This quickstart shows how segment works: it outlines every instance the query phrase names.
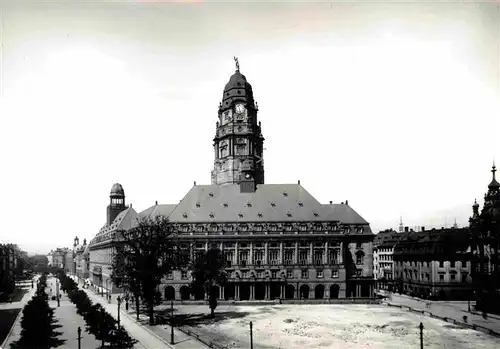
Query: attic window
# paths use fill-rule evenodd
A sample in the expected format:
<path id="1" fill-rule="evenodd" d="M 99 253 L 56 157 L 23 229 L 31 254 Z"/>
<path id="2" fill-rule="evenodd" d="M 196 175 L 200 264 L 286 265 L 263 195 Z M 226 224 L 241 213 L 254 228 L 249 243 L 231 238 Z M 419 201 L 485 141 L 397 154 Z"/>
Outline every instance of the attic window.
<path id="1" fill-rule="evenodd" d="M 201 207 L 200 203 L 198 201 L 196 204 L 196 208 L 197 206 L 198 208 Z"/>
<path id="2" fill-rule="evenodd" d="M 239 82 L 237 82 L 237 86 L 241 86 L 241 83 Z"/>
<path id="3" fill-rule="evenodd" d="M 252 207 L 252 205 L 249 201 L 247 204 L 247 207 Z"/>
<path id="4" fill-rule="evenodd" d="M 183 218 L 187 218 L 188 217 L 187 213 L 183 213 Z"/>
<path id="5" fill-rule="evenodd" d="M 240 213 L 237 215 L 241 218 L 243 218 L 243 214 L 241 213 Z"/>
<path id="6" fill-rule="evenodd" d="M 292 213 L 289 211 L 288 210 L 287 215 L 288 217 L 292 217 Z"/>
<path id="7" fill-rule="evenodd" d="M 224 202 L 223 207 L 228 207 L 228 205 L 229 204 L 225 203 Z"/>
<path id="8" fill-rule="evenodd" d="M 288 193 L 287 192 L 283 192 L 283 196 L 287 197 L 288 195 Z"/>
<path id="9" fill-rule="evenodd" d="M 303 202 L 299 201 L 298 204 L 300 207 L 303 207 Z"/>
<path id="10" fill-rule="evenodd" d="M 210 213 L 209 216 L 211 218 L 215 218 L 215 214 L 214 213 Z"/>
<path id="11" fill-rule="evenodd" d="M 258 215 L 258 217 L 263 217 L 263 214 L 259 212 Z"/>
<path id="12" fill-rule="evenodd" d="M 210 197 L 213 197 L 214 195 L 213 191 L 212 193 L 211 191 L 209 194 Z"/>
<path id="13" fill-rule="evenodd" d="M 272 202 L 270 203 L 271 207 L 275 207 L 276 205 L 276 203 L 274 202 Z"/>

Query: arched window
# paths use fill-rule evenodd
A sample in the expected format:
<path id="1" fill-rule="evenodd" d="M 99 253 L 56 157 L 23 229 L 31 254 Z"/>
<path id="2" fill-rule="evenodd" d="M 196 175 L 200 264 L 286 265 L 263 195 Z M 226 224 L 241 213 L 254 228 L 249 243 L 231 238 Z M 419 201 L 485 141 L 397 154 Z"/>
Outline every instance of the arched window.
<path id="1" fill-rule="evenodd" d="M 364 253 L 362 251 L 358 251 L 356 254 L 356 264 L 361 265 L 363 264 L 364 260 Z"/>

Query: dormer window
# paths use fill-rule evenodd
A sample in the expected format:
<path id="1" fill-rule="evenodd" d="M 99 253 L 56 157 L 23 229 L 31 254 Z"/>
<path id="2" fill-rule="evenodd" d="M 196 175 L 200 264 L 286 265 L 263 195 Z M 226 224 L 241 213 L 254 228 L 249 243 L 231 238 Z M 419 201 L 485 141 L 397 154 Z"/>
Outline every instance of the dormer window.
<path id="1" fill-rule="evenodd" d="M 249 201 L 247 204 L 247 207 L 252 207 L 252 205 Z"/>
<path id="2" fill-rule="evenodd" d="M 211 218 L 215 218 L 215 214 L 214 213 L 210 213 L 209 216 Z"/>
<path id="3" fill-rule="evenodd" d="M 225 203 L 224 202 L 223 207 L 228 207 L 228 205 L 229 204 Z"/>
<path id="4" fill-rule="evenodd" d="M 188 217 L 187 213 L 183 213 L 183 218 L 187 218 Z"/>
<path id="5" fill-rule="evenodd" d="M 292 213 L 289 211 L 288 210 L 287 215 L 288 217 L 292 217 Z"/>
<path id="6" fill-rule="evenodd" d="M 319 214 L 316 212 L 313 213 L 315 217 L 319 217 Z"/>
<path id="7" fill-rule="evenodd" d="M 263 217 L 263 214 L 259 212 L 258 215 L 258 217 Z"/>
<path id="8" fill-rule="evenodd" d="M 303 207 L 303 202 L 299 201 L 298 204 L 298 206 Z"/>
<path id="9" fill-rule="evenodd" d="M 270 203 L 271 207 L 276 207 L 276 203 L 274 202 L 272 202 Z"/>
<path id="10" fill-rule="evenodd" d="M 201 207 L 200 202 L 196 202 L 196 206 L 197 208 Z"/>
<path id="11" fill-rule="evenodd" d="M 210 192 L 209 195 L 210 197 L 214 197 L 214 193 L 212 192 Z"/>
<path id="12" fill-rule="evenodd" d="M 288 195 L 288 193 L 287 192 L 283 192 L 283 196 L 287 197 Z"/>
<path id="13" fill-rule="evenodd" d="M 241 213 L 238 214 L 239 218 L 243 218 L 243 214 Z"/>

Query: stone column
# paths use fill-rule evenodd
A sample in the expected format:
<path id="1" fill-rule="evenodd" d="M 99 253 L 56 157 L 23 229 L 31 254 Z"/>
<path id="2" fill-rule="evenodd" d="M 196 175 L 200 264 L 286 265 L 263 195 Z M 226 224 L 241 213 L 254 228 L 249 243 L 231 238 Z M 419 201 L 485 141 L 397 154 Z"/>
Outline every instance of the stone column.
<path id="1" fill-rule="evenodd" d="M 323 263 L 326 264 L 328 263 L 328 242 L 325 242 L 324 250 Z"/>
<path id="2" fill-rule="evenodd" d="M 251 283 L 250 286 L 250 300 L 255 300 L 255 283 Z"/>
<path id="3" fill-rule="evenodd" d="M 344 246 L 344 242 L 340 242 L 340 249 L 338 258 L 338 262 L 339 264 L 343 264 L 343 260 Z M 347 247 L 348 249 L 348 246 Z"/>
<path id="4" fill-rule="evenodd" d="M 264 244 L 265 249 L 264 252 L 264 264 L 267 265 L 268 265 L 269 261 L 268 260 L 268 244 L 266 241 Z"/>
<path id="5" fill-rule="evenodd" d="M 295 257 L 293 262 L 294 264 L 298 264 L 299 262 L 299 253 L 298 242 L 295 242 Z"/>
<path id="6" fill-rule="evenodd" d="M 239 288 L 240 284 L 238 283 L 236 283 L 235 288 L 235 300 L 239 300 Z"/>
<path id="7" fill-rule="evenodd" d="M 313 242 L 311 240 L 309 248 L 309 257 L 307 263 L 310 265 L 314 265 L 313 247 Z"/>
<path id="8" fill-rule="evenodd" d="M 265 300 L 269 300 L 269 284 L 267 281 L 265 284 Z"/>
<path id="9" fill-rule="evenodd" d="M 279 252 L 279 256 L 278 260 L 280 265 L 283 265 L 284 264 L 283 251 L 283 242 L 280 242 L 279 247 L 280 248 Z"/>
<path id="10" fill-rule="evenodd" d="M 238 243 L 236 240 L 235 245 L 234 252 L 235 254 L 233 262 L 234 265 L 238 264 L 239 260 L 238 251 Z"/>
<path id="11" fill-rule="evenodd" d="M 221 286 L 223 287 L 220 287 L 220 299 L 223 300 L 225 299 L 225 286 Z"/>
<path id="12" fill-rule="evenodd" d="M 250 245 L 250 247 L 249 254 L 250 254 L 248 258 L 248 264 L 251 265 L 255 264 L 253 253 L 253 242 L 252 242 L 248 244 Z"/>

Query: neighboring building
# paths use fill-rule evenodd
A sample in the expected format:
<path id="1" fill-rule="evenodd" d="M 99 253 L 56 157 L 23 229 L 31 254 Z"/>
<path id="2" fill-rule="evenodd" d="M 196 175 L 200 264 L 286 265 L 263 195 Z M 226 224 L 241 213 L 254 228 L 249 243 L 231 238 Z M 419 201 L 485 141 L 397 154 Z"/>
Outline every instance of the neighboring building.
<path id="1" fill-rule="evenodd" d="M 0 244 L 0 300 L 3 294 L 8 294 L 14 290 L 15 286 L 15 277 L 14 273 L 16 256 L 15 255 L 15 250 L 13 246 L 9 244 Z"/>
<path id="2" fill-rule="evenodd" d="M 57 249 L 53 251 L 52 260 L 52 265 L 55 267 L 60 268 L 66 270 L 66 266 L 68 261 L 67 258 L 67 256 L 70 251 L 68 248 L 57 248 Z"/>
<path id="3" fill-rule="evenodd" d="M 54 252 L 52 249 L 47 255 L 48 266 L 51 267 L 53 264 L 53 258 Z"/>
<path id="4" fill-rule="evenodd" d="M 394 247 L 400 239 L 403 234 L 390 229 L 378 233 L 374 239 L 373 255 L 374 265 L 374 276 L 377 281 L 376 284 L 378 289 L 384 289 L 392 291 L 393 287 L 394 273 L 394 260 L 393 262 Z"/>
<path id="5" fill-rule="evenodd" d="M 87 247 L 86 239 L 83 239 L 83 244 L 79 244 L 79 238 L 75 237 L 73 249 L 74 261 L 74 266 L 75 274 L 79 279 L 84 279 L 89 277 L 85 277 L 86 266 L 87 262 L 84 253 Z"/>
<path id="6" fill-rule="evenodd" d="M 177 205 L 155 205 L 138 214 L 125 204 L 125 195 L 121 184 L 112 185 L 106 224 L 90 243 L 90 273 L 95 284 L 113 292 L 118 292 L 109 279 L 111 261 L 114 251 L 115 233 L 122 229 L 130 229 L 137 217 L 164 215 L 174 224 L 182 240 L 181 248 L 190 249 L 191 257 L 210 248 L 220 248 L 225 255 L 229 277 L 228 284 L 218 291 L 219 299 L 275 299 L 373 297 L 373 234 L 369 225 L 347 202 L 339 204 L 320 204 L 299 182 L 295 184 L 264 184 L 263 143 L 261 124 L 257 119 L 258 109 L 251 86 L 238 69 L 226 85 L 219 108 L 214 141 L 215 158 L 211 185 L 195 185 Z M 167 275 L 161 288 L 162 293 L 166 299 L 204 299 L 204 289 L 194 290 L 192 297 L 189 290 L 190 276 L 186 271 L 179 270 Z"/>
<path id="7" fill-rule="evenodd" d="M 431 297 L 441 299 L 470 299 L 472 288 L 470 273 L 470 265 L 468 261 L 470 257 L 469 228 L 458 228 L 444 229 L 439 230 L 413 231 L 404 233 L 399 242 L 394 247 L 394 274 L 396 291 L 423 298 Z"/>
<path id="8" fill-rule="evenodd" d="M 500 304 L 498 301 L 500 298 L 500 262 L 498 255 L 500 244 L 500 185 L 495 178 L 496 166 L 492 166 L 492 180 L 485 195 L 484 204 L 480 214 L 479 207 L 476 200 L 473 206 L 473 215 L 470 219 L 470 225 L 472 244 L 472 259 L 471 257 L 474 288 L 476 299 L 476 309 L 500 314 Z"/>

